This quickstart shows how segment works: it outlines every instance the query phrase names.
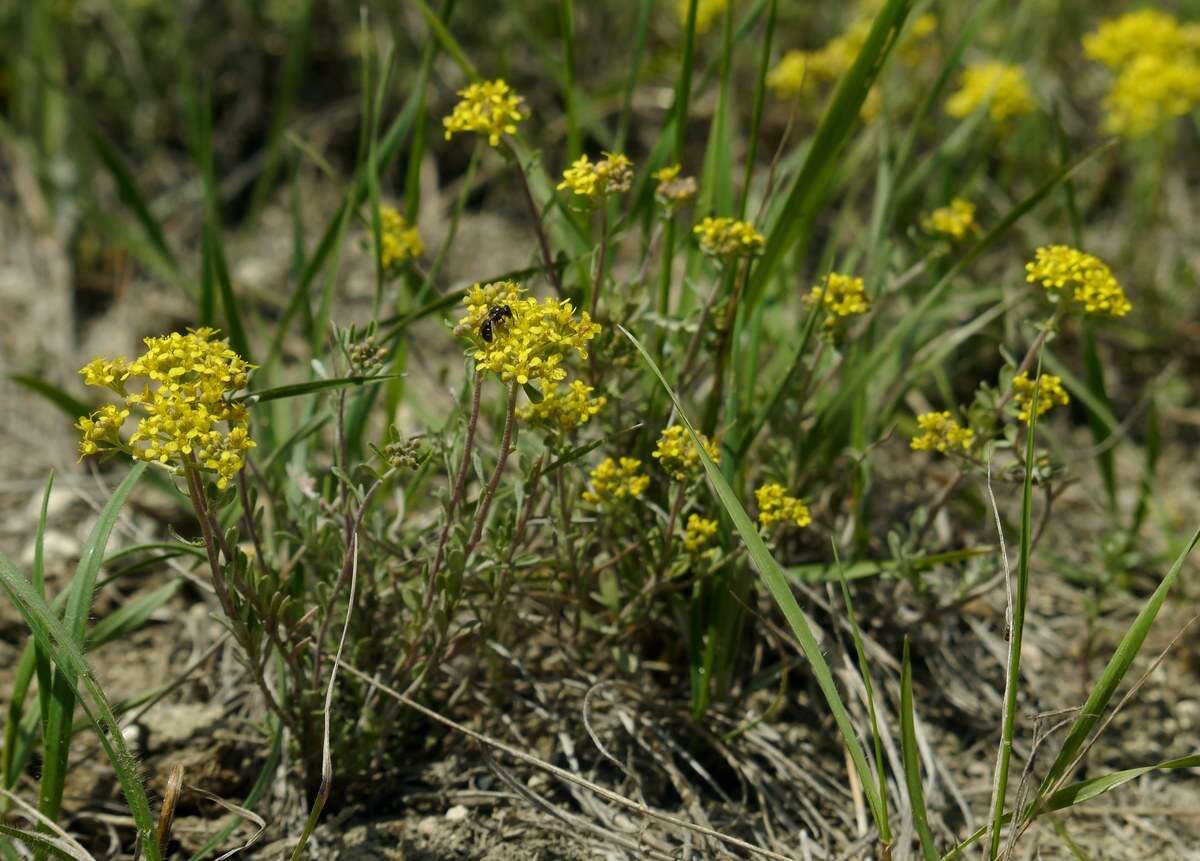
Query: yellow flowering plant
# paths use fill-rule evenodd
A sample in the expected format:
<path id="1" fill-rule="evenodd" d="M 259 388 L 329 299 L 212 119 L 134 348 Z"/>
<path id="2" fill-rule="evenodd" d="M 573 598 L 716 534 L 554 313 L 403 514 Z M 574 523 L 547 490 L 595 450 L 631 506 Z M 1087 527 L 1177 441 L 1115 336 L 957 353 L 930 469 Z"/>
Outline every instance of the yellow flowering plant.
<path id="1" fill-rule="evenodd" d="M 492 147 L 499 146 L 502 136 L 515 134 L 519 123 L 527 117 L 527 111 L 523 98 L 518 94 L 502 79 L 474 83 L 458 92 L 459 100 L 455 105 L 451 114 L 443 119 L 445 140 L 450 140 L 455 133 L 472 133 L 484 136 Z"/>
<path id="2" fill-rule="evenodd" d="M 108 405 L 79 421 L 81 457 L 120 450 L 178 473 L 215 473 L 217 487 L 224 490 L 244 466 L 244 454 L 255 445 L 249 433 L 247 408 L 233 397 L 246 386 L 250 366 L 208 327 L 144 339 L 147 351 L 128 363 L 123 357 L 115 360 L 95 359 L 79 371 L 86 385 L 107 387 L 123 398 L 123 407 Z M 137 416 L 137 426 L 125 440 L 120 434 L 125 421 L 132 414 Z"/>
<path id="3" fill-rule="evenodd" d="M 986 108 L 989 117 L 995 124 L 1003 124 L 1010 120 L 1032 113 L 1037 107 L 1025 73 L 1021 66 L 993 60 L 967 65 L 962 74 L 959 89 L 950 96 L 945 105 L 946 113 L 953 117 L 964 118 Z"/>

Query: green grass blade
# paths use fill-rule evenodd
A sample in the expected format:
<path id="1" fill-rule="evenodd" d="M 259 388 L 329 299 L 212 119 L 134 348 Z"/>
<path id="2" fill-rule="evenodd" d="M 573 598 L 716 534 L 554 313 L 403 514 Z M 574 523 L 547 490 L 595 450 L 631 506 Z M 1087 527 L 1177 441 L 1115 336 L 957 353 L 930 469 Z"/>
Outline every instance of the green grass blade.
<path id="1" fill-rule="evenodd" d="M 1026 438 L 1019 544 L 1019 550 L 1015 597 L 1006 595 L 1011 602 L 1011 628 L 1008 633 L 1009 651 L 1006 668 L 1004 705 L 1002 715 L 1001 739 L 998 750 L 992 809 L 990 848 L 989 858 L 995 859 L 999 852 L 1002 823 L 1016 722 L 1017 696 L 1020 685 L 1020 665 L 1024 623 L 1028 599 L 1030 562 L 1032 547 L 1032 506 L 1037 418 L 1040 386 L 1034 389 L 1029 411 L 1030 419 L 1025 428 Z M 1040 354 L 1034 379 L 1040 381 L 1042 366 Z"/>
<path id="2" fill-rule="evenodd" d="M 925 861 L 937 861 L 938 857 L 933 837 L 929 827 L 920 771 L 919 753 L 915 730 L 915 720 L 909 642 L 906 636 L 904 643 L 901 682 L 901 701 L 900 710 L 902 755 L 911 810 Z"/>
<path id="3" fill-rule="evenodd" d="M 80 124 L 85 135 L 115 184 L 119 196 L 132 212 L 152 246 L 179 284 L 191 292 L 183 276 L 179 262 L 167 244 L 161 225 L 154 216 L 139 189 L 133 175 L 113 146 L 91 122 L 86 119 L 86 113 L 80 113 L 84 120 Z"/>
<path id="4" fill-rule="evenodd" d="M 636 338 L 622 326 L 617 327 L 633 343 L 668 394 L 700 455 L 710 484 L 717 498 L 743 541 L 754 564 L 768 590 L 780 608 L 811 667 L 814 677 L 824 696 L 851 758 L 874 818 L 882 833 L 884 820 L 882 803 L 874 777 L 830 669 L 806 616 L 796 600 L 783 571 L 768 550 L 727 480 L 704 450 L 693 426 L 677 396 L 648 352 Z"/>
<path id="5" fill-rule="evenodd" d="M 836 159 L 858 120 L 862 105 L 881 70 L 912 6 L 912 0 L 888 0 L 878 14 L 862 48 L 852 67 L 839 82 L 831 101 L 819 125 L 805 161 L 796 177 L 779 219 L 770 229 L 763 252 L 755 264 L 747 290 L 747 300 L 751 308 L 764 295 L 766 287 L 787 254 L 799 239 L 807 224 L 825 197 L 829 179 L 836 165 Z"/>
<path id="6" fill-rule="evenodd" d="M 237 397 L 235 401 L 250 405 L 289 398 L 304 396 L 316 392 L 353 386 L 372 385 L 394 379 L 396 375 L 386 374 L 375 376 L 351 376 L 284 385 L 255 392 Z"/>
<path id="7" fill-rule="evenodd" d="M 890 829 L 885 764 L 881 732 L 880 734 L 873 683 L 868 660 L 847 580 L 843 571 L 836 543 L 831 541 L 835 565 L 838 570 L 840 583 L 850 625 L 860 673 L 866 690 L 869 720 L 871 725 L 878 780 L 878 789 L 883 817 L 880 829 L 880 836 L 885 845 L 890 845 L 893 839 Z"/>
<path id="8" fill-rule="evenodd" d="M 39 595 L 46 598 L 44 552 L 44 541 L 49 501 L 54 481 L 54 473 L 52 470 L 48 478 L 41 505 L 35 541 L 32 575 L 32 582 Z M 47 655 L 35 642 L 34 655 L 34 666 L 38 682 L 38 697 L 39 713 L 44 727 L 48 719 L 50 694 L 52 679 L 52 668 Z"/>
<path id="9" fill-rule="evenodd" d="M 79 670 L 63 670 L 61 646 L 59 652 L 44 646 L 54 658 L 58 669 L 55 673 L 43 741 L 44 764 L 40 783 L 38 810 L 53 821 L 59 817 L 67 771 Z M 104 507 L 83 548 L 75 574 L 67 590 L 67 597 L 62 624 L 71 639 L 69 645 L 81 656 L 96 582 L 109 538 L 121 508 L 148 464 L 135 464 Z"/>
<path id="10" fill-rule="evenodd" d="M 756 80 L 750 125 L 747 140 L 747 152 L 745 158 L 744 173 L 737 214 L 740 219 L 745 218 L 757 156 L 761 126 L 765 103 L 767 78 L 770 68 L 772 48 L 777 17 L 778 0 L 769 0 L 767 19 Z"/>
<path id="11" fill-rule="evenodd" d="M 453 37 L 443 21 L 433 10 L 425 0 L 413 0 L 436 42 L 473 82 L 481 80 L 481 76 L 474 64 L 470 61 L 460 45 Z"/>
<path id="12" fill-rule="evenodd" d="M 76 398 L 58 386 L 36 377 L 19 374 L 9 374 L 6 378 L 42 398 L 60 410 L 63 414 L 72 419 L 89 415 L 95 407 Z"/>
<path id="13" fill-rule="evenodd" d="M 79 640 L 69 626 L 58 618 L 29 582 L 20 574 L 6 557 L 0 554 L 0 584 L 56 666 L 56 678 L 62 678 L 73 692 L 81 684 L 86 695 L 81 701 L 97 732 L 97 736 L 115 770 L 137 830 L 142 849 L 150 861 L 162 861 L 153 837 L 155 824 L 144 789 L 141 783 L 136 762 L 127 747 L 119 725 L 105 696 L 79 647 Z M 85 557 L 99 558 L 103 551 L 87 553 L 85 547 Z"/>
<path id="14" fill-rule="evenodd" d="M 1100 720 L 1112 697 L 1140 650 L 1159 612 L 1182 569 L 1184 563 L 1200 540 L 1199 527 L 1176 558 L 1173 564 L 1149 598 L 1120 642 L 1064 739 L 1061 749 L 1049 769 L 1039 791 L 1039 796 L 1043 795 L 1065 776 L 1091 732 Z"/>

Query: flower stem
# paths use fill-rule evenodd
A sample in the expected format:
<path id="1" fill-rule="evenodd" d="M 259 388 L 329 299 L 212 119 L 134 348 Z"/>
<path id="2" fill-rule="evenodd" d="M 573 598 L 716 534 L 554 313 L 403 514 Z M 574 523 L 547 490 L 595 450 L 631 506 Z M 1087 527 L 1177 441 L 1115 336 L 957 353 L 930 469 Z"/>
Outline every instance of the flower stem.
<path id="1" fill-rule="evenodd" d="M 435 591 L 434 587 L 436 578 L 443 563 L 447 541 L 454 522 L 453 517 L 462 499 L 470 467 L 472 451 L 477 427 L 481 396 L 482 372 L 477 370 L 474 376 L 471 411 L 467 426 L 467 434 L 461 461 L 446 514 L 446 521 L 440 535 L 434 562 L 430 569 L 425 598 L 425 612 L 429 610 Z"/>
<path id="2" fill-rule="evenodd" d="M 507 409 L 502 435 L 500 450 L 496 467 L 477 508 L 473 529 L 465 551 L 465 556 L 469 557 L 481 538 L 485 522 L 511 450 L 517 395 L 517 383 L 514 379 L 509 385 Z"/>
<path id="3" fill-rule="evenodd" d="M 517 173 L 523 194 L 540 247 L 546 271 L 555 288 L 558 295 L 562 297 L 563 289 L 561 277 L 554 263 L 541 215 L 535 202 L 532 193 L 524 167 L 511 143 L 506 141 L 508 149 L 517 168 Z"/>

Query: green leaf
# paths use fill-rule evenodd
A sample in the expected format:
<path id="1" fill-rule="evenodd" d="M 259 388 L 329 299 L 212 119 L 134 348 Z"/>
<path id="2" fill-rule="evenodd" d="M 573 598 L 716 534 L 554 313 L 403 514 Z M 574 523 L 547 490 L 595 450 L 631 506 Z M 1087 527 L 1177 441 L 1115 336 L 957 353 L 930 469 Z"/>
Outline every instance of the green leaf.
<path id="1" fill-rule="evenodd" d="M 669 395 L 701 458 L 711 488 L 742 539 L 754 564 L 769 592 L 780 608 L 811 667 L 814 677 L 826 700 L 853 763 L 877 826 L 882 830 L 886 827 L 882 801 L 872 773 L 848 712 L 839 694 L 829 666 L 807 618 L 793 594 L 782 569 L 768 550 L 724 476 L 705 451 L 693 426 L 677 396 L 647 351 L 629 331 L 618 325 L 619 329 L 635 346 Z"/>
<path id="2" fill-rule="evenodd" d="M 900 710 L 902 755 L 911 810 L 925 861 L 937 861 L 938 857 L 932 834 L 929 827 L 920 771 L 919 753 L 915 731 L 915 718 L 912 685 L 912 675 L 908 637 L 904 639 L 901 681 L 901 701 Z"/>
<path id="3" fill-rule="evenodd" d="M 822 118 L 804 163 L 794 181 L 778 222 L 770 230 L 761 256 L 755 264 L 747 290 L 747 306 L 752 308 L 764 294 L 768 283 L 782 263 L 784 256 L 796 243 L 825 197 L 829 179 L 836 165 L 837 157 L 858 120 L 863 103 L 881 71 L 911 9 L 913 0 L 888 0 L 878 14 L 855 62 L 840 81 Z"/>
<path id="4" fill-rule="evenodd" d="M 374 385 L 403 375 L 386 374 L 375 376 L 354 376 L 310 381 L 302 383 L 290 384 L 248 393 L 233 399 L 236 402 L 244 403 L 249 406 L 270 401 L 303 396 L 316 392 L 353 386 Z"/>
<path id="5" fill-rule="evenodd" d="M 105 505 L 83 548 L 75 574 L 67 588 L 67 600 L 62 623 L 71 636 L 70 645 L 78 651 L 81 658 L 95 586 L 110 535 L 121 508 L 148 464 L 139 462 L 133 467 Z M 40 784 L 38 811 L 53 820 L 58 820 L 67 771 L 76 695 L 76 673 L 64 672 L 58 655 L 47 649 L 54 657 L 58 668 L 52 684 L 53 695 L 49 705 L 43 741 L 44 764 Z"/>
<path id="6" fill-rule="evenodd" d="M 81 684 L 85 695 L 81 702 L 116 773 L 136 827 L 141 845 L 149 861 L 162 861 L 154 838 L 154 823 L 147 797 L 139 777 L 137 764 L 127 747 L 119 725 L 105 696 L 79 647 L 79 640 L 69 626 L 57 618 L 29 581 L 22 576 L 5 556 L 0 553 L 0 584 L 56 666 L 56 676 L 65 682 L 61 689 L 74 691 Z M 85 558 L 99 558 L 103 551 L 85 547 Z"/>
<path id="7" fill-rule="evenodd" d="M 18 374 L 11 374 L 6 377 L 13 382 L 42 397 L 72 419 L 90 415 L 96 407 L 84 402 L 67 393 L 64 389 L 36 377 Z"/>

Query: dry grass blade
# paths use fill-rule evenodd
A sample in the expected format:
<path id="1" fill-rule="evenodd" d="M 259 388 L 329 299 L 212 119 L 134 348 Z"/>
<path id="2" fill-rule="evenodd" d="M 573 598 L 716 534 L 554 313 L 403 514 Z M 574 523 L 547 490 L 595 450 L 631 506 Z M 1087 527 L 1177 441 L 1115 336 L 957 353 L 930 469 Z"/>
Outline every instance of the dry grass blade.
<path id="1" fill-rule="evenodd" d="M 233 856 L 250 848 L 260 839 L 267 827 L 266 821 L 252 810 L 228 801 L 206 790 L 188 784 L 187 789 L 218 805 L 229 812 L 235 815 L 252 822 L 257 826 L 258 830 L 241 845 L 218 856 L 214 861 L 225 861 Z"/>
<path id="2" fill-rule="evenodd" d="M 183 764 L 176 764 L 172 769 L 166 784 L 155 834 L 155 838 L 160 852 L 163 857 L 167 857 L 167 845 L 169 841 L 175 816 L 175 811 L 182 789 L 184 770 Z"/>
<path id="3" fill-rule="evenodd" d="M 604 799 L 666 824 L 711 838 L 761 857 L 784 861 L 792 861 L 788 857 L 729 835 L 663 813 L 590 781 L 498 740 L 460 724 L 419 703 L 395 689 L 383 684 L 352 666 L 341 661 L 339 656 L 338 664 L 348 673 L 371 685 L 427 718 L 465 736 L 535 767 L 555 777 L 596 794 Z"/>
<path id="4" fill-rule="evenodd" d="M 66 857 L 83 861 L 95 861 L 94 857 L 80 844 L 55 822 L 43 814 L 35 807 L 8 790 L 0 788 L 0 795 L 13 803 L 21 813 L 54 835 L 50 838 L 44 833 L 25 831 L 9 825 L 0 824 L 0 833 L 4 833 L 38 847 L 57 851 Z"/>

